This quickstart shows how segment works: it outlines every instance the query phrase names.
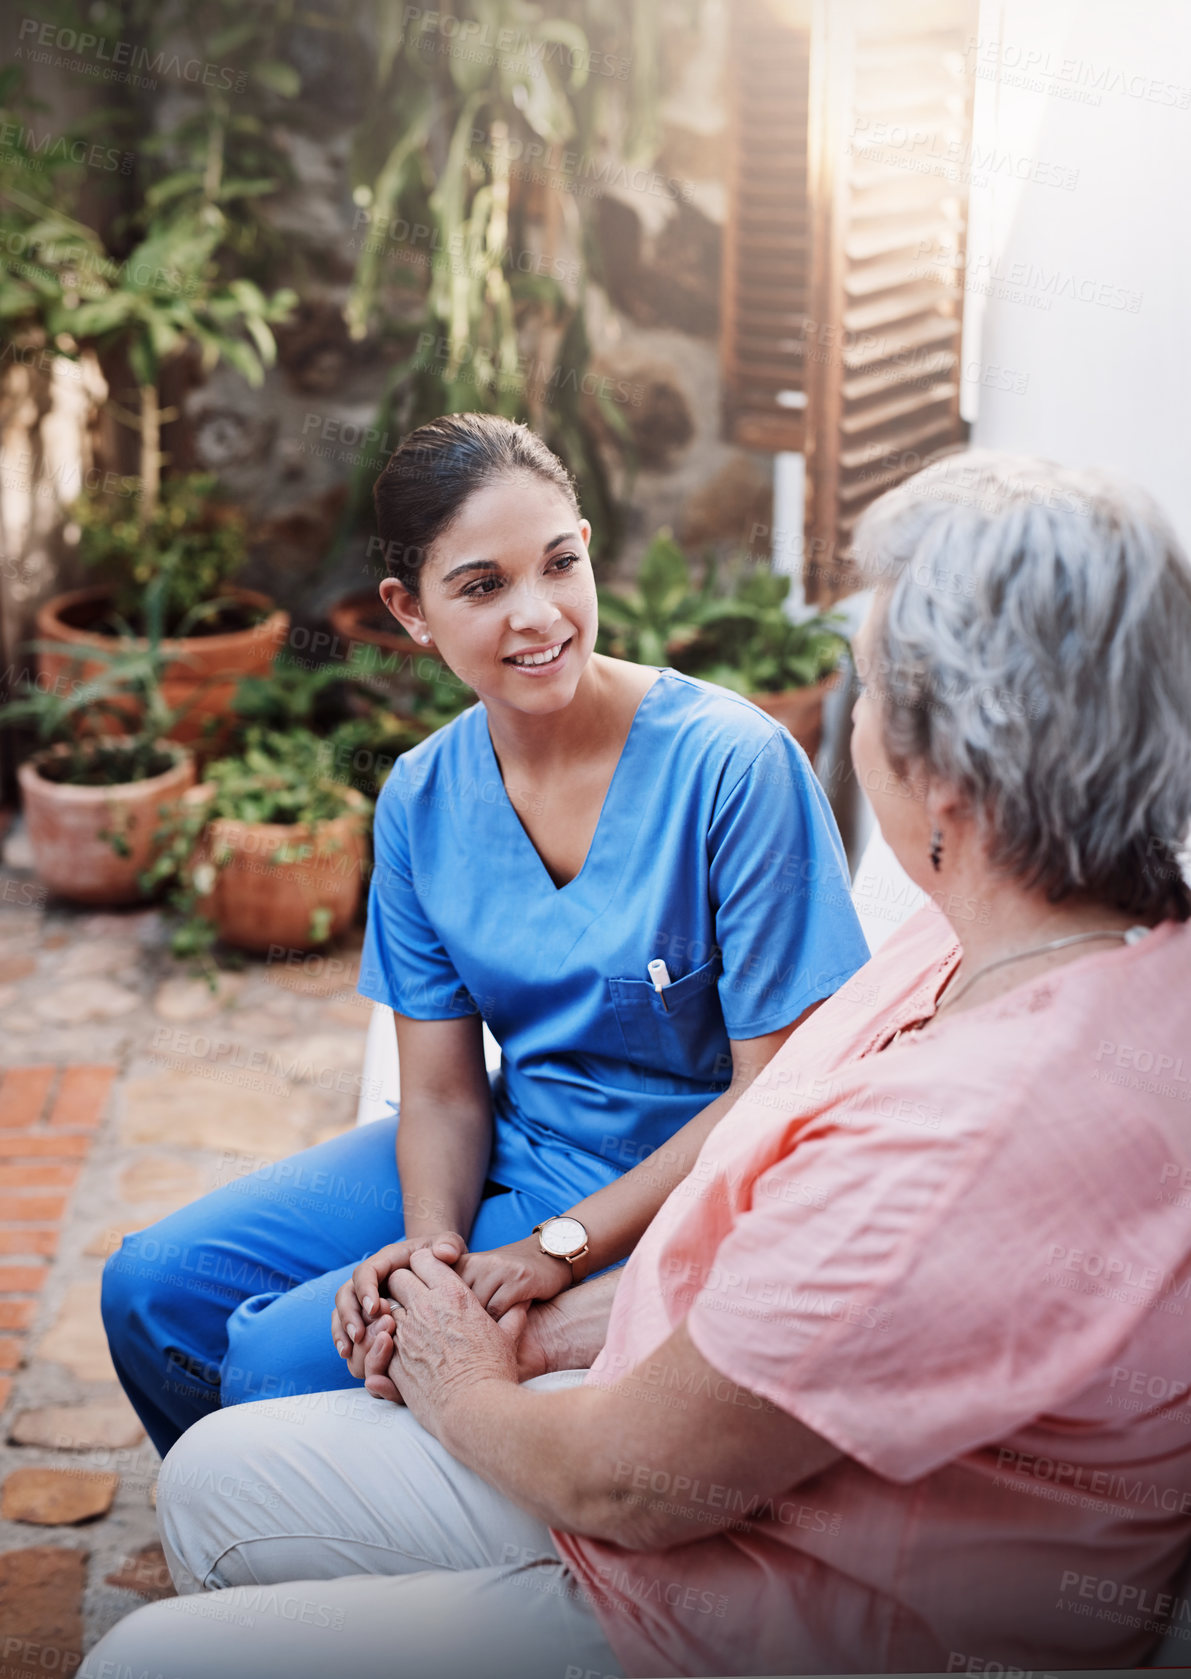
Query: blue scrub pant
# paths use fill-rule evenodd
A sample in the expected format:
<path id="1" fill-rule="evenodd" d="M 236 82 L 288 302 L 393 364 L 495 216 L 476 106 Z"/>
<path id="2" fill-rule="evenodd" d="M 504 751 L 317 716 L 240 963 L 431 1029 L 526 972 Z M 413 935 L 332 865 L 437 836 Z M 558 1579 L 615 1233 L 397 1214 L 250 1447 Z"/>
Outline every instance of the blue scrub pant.
<path id="1" fill-rule="evenodd" d="M 241 1178 L 127 1238 L 103 1269 L 102 1315 L 117 1375 L 155 1447 L 164 1455 L 188 1426 L 224 1405 L 281 1396 L 359 1387 L 330 1338 L 335 1293 L 361 1260 L 403 1235 L 402 1201 L 395 1157 L 396 1115 L 368 1124 Z M 468 1244 L 478 1252 L 519 1239 L 558 1209 L 514 1188 L 481 1201 Z"/>

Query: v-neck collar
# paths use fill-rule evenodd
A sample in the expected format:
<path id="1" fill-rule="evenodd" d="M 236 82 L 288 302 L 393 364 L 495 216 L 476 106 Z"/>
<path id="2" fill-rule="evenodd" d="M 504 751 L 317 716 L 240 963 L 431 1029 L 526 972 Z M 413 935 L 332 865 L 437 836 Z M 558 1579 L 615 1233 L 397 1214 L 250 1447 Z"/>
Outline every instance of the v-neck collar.
<path id="1" fill-rule="evenodd" d="M 483 738 L 499 783 L 504 808 L 512 818 L 543 878 L 553 892 L 562 893 L 578 883 L 587 873 L 618 784 L 643 711 L 651 696 L 660 685 L 669 667 L 658 667 L 658 674 L 639 700 L 603 798 L 587 852 L 579 869 L 571 878 L 560 885 L 556 883 L 509 797 L 488 724 L 487 712 L 481 704 Z"/>

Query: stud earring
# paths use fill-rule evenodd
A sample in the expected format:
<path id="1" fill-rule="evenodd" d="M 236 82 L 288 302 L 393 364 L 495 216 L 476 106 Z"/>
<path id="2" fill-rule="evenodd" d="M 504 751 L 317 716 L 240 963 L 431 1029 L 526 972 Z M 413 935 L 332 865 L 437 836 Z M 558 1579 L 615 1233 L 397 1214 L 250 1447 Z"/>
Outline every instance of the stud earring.
<path id="1" fill-rule="evenodd" d="M 930 853 L 930 859 L 932 867 L 936 872 L 940 872 L 943 850 L 943 835 L 941 830 L 937 827 L 932 830 Z"/>
<path id="2" fill-rule="evenodd" d="M 424 633 L 421 637 L 422 642 L 425 644 L 429 644 L 431 640 L 431 636 L 427 633 Z"/>

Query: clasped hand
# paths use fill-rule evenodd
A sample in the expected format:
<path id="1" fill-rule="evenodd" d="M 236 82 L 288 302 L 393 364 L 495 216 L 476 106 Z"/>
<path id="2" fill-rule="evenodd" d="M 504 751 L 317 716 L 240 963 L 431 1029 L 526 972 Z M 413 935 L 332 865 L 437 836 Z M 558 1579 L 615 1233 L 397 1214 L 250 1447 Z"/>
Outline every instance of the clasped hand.
<path id="1" fill-rule="evenodd" d="M 495 1322 L 454 1269 L 435 1256 L 432 1245 L 414 1249 L 408 1268 L 395 1271 L 390 1279 L 392 1309 L 374 1326 L 365 1355 L 365 1380 L 369 1393 L 407 1405 L 417 1419 L 440 1437 L 446 1411 L 459 1396 L 487 1379 L 514 1383 L 537 1371 L 522 1369 L 519 1348 L 527 1320 L 527 1307 L 516 1305 Z"/>
<path id="2" fill-rule="evenodd" d="M 550 1300 L 571 1282 L 568 1262 L 543 1254 L 535 1236 L 481 1253 L 469 1253 L 464 1238 L 454 1231 L 433 1236 L 410 1238 L 389 1245 L 363 1261 L 337 1292 L 331 1331 L 338 1351 L 357 1380 L 366 1377 L 368 1353 L 379 1335 L 392 1335 L 395 1317 L 385 1297 L 398 1298 L 393 1287 L 398 1275 L 410 1273 L 414 1254 L 430 1255 L 441 1267 L 450 1267 L 492 1319 L 502 1323 L 514 1343 L 524 1325 L 524 1310 L 535 1300 Z M 520 1310 L 521 1316 L 514 1322 L 511 1315 Z"/>

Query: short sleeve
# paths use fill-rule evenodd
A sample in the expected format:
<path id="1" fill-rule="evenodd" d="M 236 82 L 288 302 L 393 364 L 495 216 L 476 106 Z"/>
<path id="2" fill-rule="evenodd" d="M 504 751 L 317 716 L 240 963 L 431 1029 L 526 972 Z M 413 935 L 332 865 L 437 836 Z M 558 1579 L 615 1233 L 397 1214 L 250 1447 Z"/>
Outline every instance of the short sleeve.
<path id="1" fill-rule="evenodd" d="M 871 1470 L 894 1482 L 911 1482 L 973 1451 L 1002 1442 L 1038 1416 L 1058 1413 L 1114 1356 L 1152 1303 L 1133 1290 L 1080 1288 L 1083 1278 L 1062 1272 L 1064 1256 L 1111 1251 L 1123 1274 L 1141 1277 L 1154 1260 L 1141 1210 L 1124 1204 L 1121 1184 L 1160 1170 L 1164 1142 L 1154 1134 L 1090 1137 L 1086 1123 L 1042 1140 L 1032 1104 L 1004 1093 L 1007 1121 L 992 1127 L 939 1122 L 938 1091 L 899 1073 L 848 1089 L 808 1137 L 757 1178 L 749 1204 L 718 1248 L 690 1306 L 687 1327 L 698 1350 L 721 1374 L 779 1406 Z M 957 1094 L 962 1113 L 988 1108 L 989 1092 L 971 1087 Z M 887 1117 L 875 1124 L 858 1116 L 874 1109 Z"/>
<path id="2" fill-rule="evenodd" d="M 408 830 L 410 790 L 400 772 L 400 759 L 377 801 L 374 829 L 374 863 L 358 988 L 363 995 L 387 1005 L 406 1017 L 422 1020 L 463 1018 L 478 1012 L 439 937 L 421 907 L 411 863 Z"/>
<path id="3" fill-rule="evenodd" d="M 869 950 L 851 901 L 848 871 L 840 837 L 826 797 L 800 748 L 785 730 L 777 730 L 716 806 L 708 837 L 716 942 L 723 956 L 718 988 L 728 1036 L 739 1040 L 759 1036 L 794 1021 L 809 1005 L 831 995 L 869 959 Z"/>

